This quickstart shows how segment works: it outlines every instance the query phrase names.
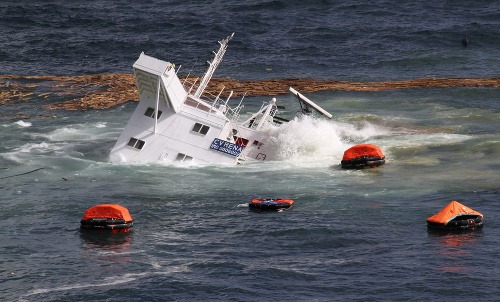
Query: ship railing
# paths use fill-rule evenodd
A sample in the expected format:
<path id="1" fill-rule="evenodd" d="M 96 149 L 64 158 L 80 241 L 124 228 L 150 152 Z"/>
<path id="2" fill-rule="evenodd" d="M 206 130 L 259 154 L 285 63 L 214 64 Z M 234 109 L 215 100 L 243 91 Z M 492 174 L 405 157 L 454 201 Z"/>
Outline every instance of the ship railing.
<path id="1" fill-rule="evenodd" d="M 241 104 L 233 108 L 227 106 L 226 117 L 227 115 L 231 122 L 235 123 L 238 121 L 240 114 L 241 109 L 244 108 L 244 105 L 241 105 Z"/>
<path id="2" fill-rule="evenodd" d="M 217 110 L 223 114 L 229 119 L 235 123 L 239 117 L 241 109 L 243 108 L 242 102 L 246 94 L 242 98 L 239 104 L 233 108 L 228 105 L 228 102 L 234 92 L 232 90 L 227 98 L 222 98 L 221 96 L 225 88 L 224 86 L 217 95 L 215 95 L 205 90 L 200 99 L 196 98 L 191 92 L 196 90 L 198 86 L 196 84 L 198 79 L 197 77 L 194 81 L 190 81 L 187 76 L 183 81 L 184 89 L 188 92 L 188 96 L 184 103 L 189 106 L 202 110 L 206 112 L 215 113 Z M 203 103 L 197 100 L 203 101 Z"/>
<path id="3" fill-rule="evenodd" d="M 243 97 L 240 102 L 237 106 L 232 107 L 228 105 L 230 99 L 233 94 L 232 90 L 226 98 L 222 98 L 221 95 L 224 89 L 223 87 L 217 96 L 216 96 L 207 92 L 204 93 L 204 97 L 209 96 L 208 100 L 211 102 L 211 107 L 217 110 L 223 114 L 229 119 L 234 122 L 238 120 L 240 112 L 243 107 L 242 103 Z"/>
<path id="4" fill-rule="evenodd" d="M 192 91 L 196 91 L 197 87 L 197 82 L 199 79 L 200 78 L 195 78 L 195 79 L 191 81 L 188 74 L 184 80 L 182 83 L 182 84 L 184 87 L 184 89 L 189 93 L 187 94 L 191 94 Z"/>
<path id="5" fill-rule="evenodd" d="M 246 93 L 243 95 L 238 105 L 231 108 L 228 104 L 229 99 L 230 99 L 233 94 L 232 90 L 229 95 L 222 105 L 222 103 L 221 103 L 218 108 L 225 114 L 228 119 L 230 119 L 232 123 L 237 123 L 241 110 L 244 108 L 243 101 L 246 95 Z"/>

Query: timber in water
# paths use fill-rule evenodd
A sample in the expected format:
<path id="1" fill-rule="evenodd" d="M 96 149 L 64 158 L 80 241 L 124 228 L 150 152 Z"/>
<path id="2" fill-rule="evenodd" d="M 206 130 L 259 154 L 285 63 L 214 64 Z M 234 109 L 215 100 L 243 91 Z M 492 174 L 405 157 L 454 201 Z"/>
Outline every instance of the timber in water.
<path id="1" fill-rule="evenodd" d="M 131 101 L 138 101 L 138 93 L 133 74 L 96 74 L 94 75 L 68 76 L 32 76 L 0 75 L 0 105 L 19 102 L 29 102 L 42 99 L 44 108 L 50 110 L 81 110 L 110 108 Z M 496 88 L 500 87 L 500 78 L 424 78 L 400 81 L 358 82 L 340 81 L 324 79 L 296 78 L 253 80 L 238 80 L 227 78 L 213 78 L 205 91 L 216 95 L 224 86 L 226 94 L 233 90 L 233 96 L 270 96 L 286 94 L 291 86 L 304 93 L 324 91 L 380 91 L 398 89 L 423 88 L 434 87 L 438 88 L 449 87 L 487 87 Z M 192 77 L 187 81 L 194 81 Z"/>

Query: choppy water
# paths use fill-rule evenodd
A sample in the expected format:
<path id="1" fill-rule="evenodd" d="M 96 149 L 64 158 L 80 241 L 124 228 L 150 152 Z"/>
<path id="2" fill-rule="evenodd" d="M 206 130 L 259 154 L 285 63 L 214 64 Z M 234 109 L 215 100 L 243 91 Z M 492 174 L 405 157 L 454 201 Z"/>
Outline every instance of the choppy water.
<path id="1" fill-rule="evenodd" d="M 183 166 L 110 164 L 107 155 L 135 106 L 134 102 L 108 110 L 77 112 L 43 110 L 43 100 L 1 106 L 0 123 L 0 300 L 5 301 L 345 301 L 470 301 L 496 301 L 500 295 L 499 246 L 500 90 L 485 88 L 448 88 L 362 93 L 332 91 L 307 95 L 334 115 L 333 120 L 309 119 L 291 121 L 275 135 L 282 144 L 280 161 L 235 166 Z M 474 2 L 425 1 L 415 6 L 387 0 L 378 4 L 324 1 L 318 4 L 282 1 L 248 1 L 244 3 L 156 1 L 130 4 L 117 1 L 74 2 L 46 1 L 42 4 L 5 1 L 0 4 L 1 74 L 83 74 L 103 72 L 129 72 L 140 50 L 190 68 L 193 60 L 207 60 L 216 40 L 236 32 L 217 75 L 241 79 L 300 76 L 363 80 L 409 79 L 422 76 L 499 77 L 499 9 L 494 1 Z M 81 233 L 78 224 L 86 208 L 102 202 L 126 205 L 137 222 L 132 233 L 121 236 L 100 236 Z M 483 231 L 456 235 L 438 236 L 427 231 L 425 220 L 454 199 L 486 215 Z M 355 143 L 379 144 L 388 159 L 382 168 L 359 171 L 342 171 L 339 166 L 343 151 Z M 295 200 L 295 207 L 287 212 L 262 214 L 250 212 L 244 205 L 254 197 L 288 197 Z M 247 98 L 249 112 L 266 99 Z M 18 113 L 31 114 L 31 119 L 15 118 Z M 470 42 L 466 48 L 460 44 L 465 34 Z M 292 96 L 279 96 L 281 102 L 293 101 Z"/>

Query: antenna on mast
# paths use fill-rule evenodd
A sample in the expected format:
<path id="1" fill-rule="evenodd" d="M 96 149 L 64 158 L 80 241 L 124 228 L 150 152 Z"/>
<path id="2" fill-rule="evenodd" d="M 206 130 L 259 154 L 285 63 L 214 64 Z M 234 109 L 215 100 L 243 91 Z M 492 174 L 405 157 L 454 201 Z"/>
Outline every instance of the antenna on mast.
<path id="1" fill-rule="evenodd" d="M 202 95 L 212 76 L 220 62 L 221 62 L 227 48 L 227 45 L 229 41 L 234 36 L 234 32 L 231 35 L 224 39 L 220 41 L 218 41 L 220 45 L 220 47 L 212 61 L 208 61 L 209 66 L 201 82 L 193 96 L 197 97 L 198 99 Z"/>

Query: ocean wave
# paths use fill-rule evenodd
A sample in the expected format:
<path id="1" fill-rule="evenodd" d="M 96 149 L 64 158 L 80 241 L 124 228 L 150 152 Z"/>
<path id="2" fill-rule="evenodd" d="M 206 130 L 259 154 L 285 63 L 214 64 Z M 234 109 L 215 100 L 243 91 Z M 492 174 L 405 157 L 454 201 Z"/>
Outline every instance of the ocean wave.
<path id="1" fill-rule="evenodd" d="M 21 127 L 31 127 L 32 125 L 32 123 L 30 122 L 26 122 L 21 120 L 16 122 L 15 123 L 15 124 Z"/>
<path id="2" fill-rule="evenodd" d="M 79 283 L 57 287 L 36 289 L 32 290 L 25 294 L 20 297 L 21 302 L 26 298 L 37 295 L 53 292 L 66 291 L 70 291 L 80 289 L 99 287 L 103 287 L 121 284 L 128 283 L 132 282 L 145 276 L 149 273 L 127 273 L 118 276 L 108 277 L 104 278 L 101 282 L 87 283 Z"/>

